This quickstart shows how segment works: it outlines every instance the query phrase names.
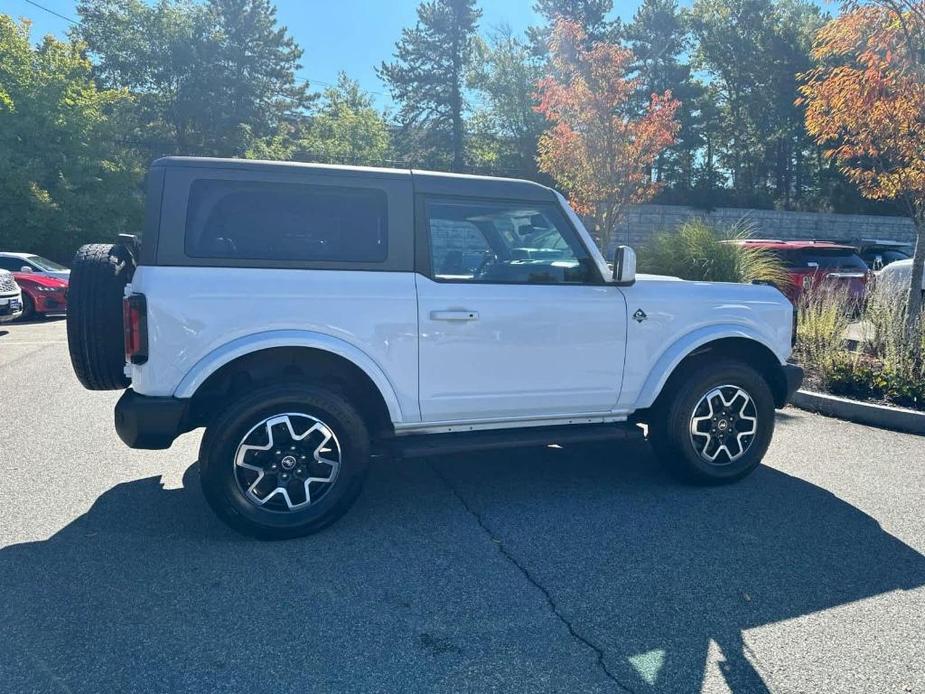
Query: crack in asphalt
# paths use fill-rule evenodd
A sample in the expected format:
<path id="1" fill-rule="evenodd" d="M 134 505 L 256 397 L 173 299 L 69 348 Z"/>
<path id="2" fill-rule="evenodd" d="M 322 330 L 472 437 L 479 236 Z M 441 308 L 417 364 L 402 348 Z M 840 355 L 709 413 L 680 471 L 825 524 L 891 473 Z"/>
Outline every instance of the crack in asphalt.
<path id="1" fill-rule="evenodd" d="M 492 531 L 483 518 L 466 500 L 448 478 L 428 459 L 427 464 L 438 478 L 445 484 L 452 494 L 475 520 L 478 525 L 497 547 L 502 556 L 515 566 L 530 584 L 542 593 L 551 611 L 563 624 L 574 639 L 596 654 L 597 665 L 607 678 L 611 681 L 622 691 L 634 694 L 633 690 L 620 681 L 608 667 L 605 658 L 605 654 L 602 648 L 578 632 L 572 623 L 562 614 L 549 590 L 542 585 L 525 566 L 520 563 L 507 548 L 501 539 Z"/>

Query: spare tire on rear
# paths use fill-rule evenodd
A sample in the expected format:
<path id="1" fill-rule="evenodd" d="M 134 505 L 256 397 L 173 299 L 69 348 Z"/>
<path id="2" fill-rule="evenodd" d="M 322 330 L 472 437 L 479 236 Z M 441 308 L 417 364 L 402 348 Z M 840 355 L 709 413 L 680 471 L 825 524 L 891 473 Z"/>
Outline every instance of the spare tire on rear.
<path id="1" fill-rule="evenodd" d="M 122 303 L 124 286 L 130 281 L 135 265 L 131 254 L 124 246 L 107 244 L 89 244 L 81 247 L 75 256 L 70 273 L 68 294 L 67 331 L 70 357 L 75 374 L 84 387 L 91 390 L 114 390 L 126 388 L 130 382 L 125 373 Z"/>

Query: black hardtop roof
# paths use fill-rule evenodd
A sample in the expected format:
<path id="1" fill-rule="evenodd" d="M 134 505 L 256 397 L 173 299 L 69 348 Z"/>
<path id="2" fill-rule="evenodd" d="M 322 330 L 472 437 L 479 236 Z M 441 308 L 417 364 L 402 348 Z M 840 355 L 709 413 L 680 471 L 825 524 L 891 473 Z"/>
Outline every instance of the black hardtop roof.
<path id="1" fill-rule="evenodd" d="M 377 178 L 412 178 L 415 192 L 448 195 L 483 196 L 497 198 L 513 198 L 546 201 L 556 201 L 555 192 L 550 188 L 528 180 L 419 170 L 322 164 L 311 163 L 199 157 L 171 156 L 154 160 L 152 167 L 177 167 L 248 171 L 289 172 L 300 171 L 338 176 L 350 175 Z"/>

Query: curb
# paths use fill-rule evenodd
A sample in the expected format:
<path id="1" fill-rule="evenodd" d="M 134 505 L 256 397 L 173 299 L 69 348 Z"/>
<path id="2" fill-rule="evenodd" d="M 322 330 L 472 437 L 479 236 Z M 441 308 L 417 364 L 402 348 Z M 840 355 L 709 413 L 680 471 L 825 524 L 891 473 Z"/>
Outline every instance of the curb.
<path id="1" fill-rule="evenodd" d="M 798 390 L 790 400 L 790 404 L 801 409 L 836 418 L 885 429 L 925 436 L 925 412 L 862 402 L 841 397 L 804 390 Z"/>

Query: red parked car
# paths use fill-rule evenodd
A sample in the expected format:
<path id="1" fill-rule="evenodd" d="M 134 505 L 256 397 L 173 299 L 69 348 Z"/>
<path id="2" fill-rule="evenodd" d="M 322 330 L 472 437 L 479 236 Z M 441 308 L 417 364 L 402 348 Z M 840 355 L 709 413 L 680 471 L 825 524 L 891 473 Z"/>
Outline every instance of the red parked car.
<path id="1" fill-rule="evenodd" d="M 29 320 L 38 316 L 67 313 L 67 299 L 68 281 L 36 273 L 13 272 L 13 274 L 22 291 L 23 309 L 21 320 Z"/>
<path id="2" fill-rule="evenodd" d="M 790 276 L 790 287 L 784 291 L 794 304 L 798 300 L 803 291 L 823 285 L 835 287 L 842 286 L 846 288 L 850 299 L 860 304 L 864 300 L 871 274 L 867 265 L 853 246 L 820 241 L 792 241 L 752 239 L 737 242 L 743 245 L 769 249 L 783 261 Z"/>

